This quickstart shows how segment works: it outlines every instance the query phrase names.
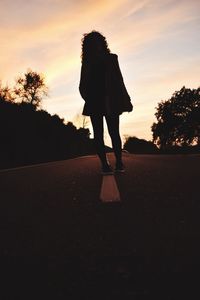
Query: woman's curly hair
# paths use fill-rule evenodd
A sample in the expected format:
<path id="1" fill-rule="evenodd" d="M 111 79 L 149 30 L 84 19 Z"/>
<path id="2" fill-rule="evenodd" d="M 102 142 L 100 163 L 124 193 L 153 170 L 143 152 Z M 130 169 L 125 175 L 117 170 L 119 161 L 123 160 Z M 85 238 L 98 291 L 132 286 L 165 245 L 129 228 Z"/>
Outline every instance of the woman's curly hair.
<path id="1" fill-rule="evenodd" d="M 82 45 L 81 43 L 82 50 L 81 57 L 82 62 L 85 61 L 89 62 L 95 59 L 97 51 L 97 46 L 96 42 L 100 42 L 100 43 L 102 47 L 102 51 L 106 54 L 106 53 L 110 53 L 110 49 L 108 48 L 108 44 L 105 37 L 99 32 L 94 30 L 92 30 L 92 31 L 88 33 L 84 33 L 82 38 L 81 41 Z"/>

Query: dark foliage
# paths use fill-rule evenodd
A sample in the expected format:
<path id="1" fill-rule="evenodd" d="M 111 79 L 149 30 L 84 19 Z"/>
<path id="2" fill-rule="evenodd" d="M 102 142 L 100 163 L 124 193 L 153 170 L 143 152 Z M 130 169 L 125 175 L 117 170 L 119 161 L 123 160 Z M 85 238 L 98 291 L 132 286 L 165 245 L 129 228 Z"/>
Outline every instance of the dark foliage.
<path id="1" fill-rule="evenodd" d="M 159 154 L 196 154 L 200 153 L 200 145 L 189 146 L 185 145 L 180 146 L 176 145 L 174 146 L 168 147 L 159 149 Z"/>
<path id="2" fill-rule="evenodd" d="M 64 120 L 55 115 L 52 116 L 44 110 L 35 111 L 35 106 L 29 103 L 22 102 L 21 104 L 7 101 L 0 95 L 0 146 L 0 168 L 6 168 L 49 161 L 65 159 L 87 154 L 95 153 L 93 142 L 89 137 L 90 134 L 89 129 L 82 128 L 78 129 L 70 122 L 64 125 Z"/>
<path id="3" fill-rule="evenodd" d="M 155 115 L 157 119 L 157 123 L 153 123 L 152 128 L 153 135 L 153 139 L 154 143 L 158 145 L 162 150 L 166 151 L 166 149 L 176 146 L 189 146 L 197 144 L 198 146 L 200 143 L 200 87 L 192 90 L 184 87 L 179 91 L 175 92 L 170 99 L 166 101 L 162 101 L 158 104 L 157 111 Z"/>
<path id="4" fill-rule="evenodd" d="M 131 153 L 140 154 L 150 154 L 157 153 L 158 151 L 158 149 L 155 144 L 152 143 L 154 142 L 143 140 L 145 139 L 140 139 L 136 137 L 128 137 L 124 145 L 124 149 Z"/>

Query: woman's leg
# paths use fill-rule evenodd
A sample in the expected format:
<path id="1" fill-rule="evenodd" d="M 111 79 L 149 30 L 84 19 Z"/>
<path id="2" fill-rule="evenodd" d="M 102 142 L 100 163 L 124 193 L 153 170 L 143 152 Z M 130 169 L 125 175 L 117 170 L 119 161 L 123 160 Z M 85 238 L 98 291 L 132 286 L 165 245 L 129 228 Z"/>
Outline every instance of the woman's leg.
<path id="1" fill-rule="evenodd" d="M 102 164 L 102 166 L 104 166 L 108 165 L 105 148 L 103 136 L 103 130 L 104 132 L 103 125 L 103 116 L 99 115 L 94 115 L 90 116 L 90 117 L 93 129 L 94 134 L 94 138 L 96 150 Z"/>
<path id="2" fill-rule="evenodd" d="M 117 165 L 122 164 L 122 157 L 121 150 L 122 144 L 119 131 L 119 115 L 113 115 L 109 116 L 105 116 L 107 124 L 109 134 L 111 138 L 112 142 L 112 144 L 114 152 L 116 159 L 116 163 L 119 164 Z"/>

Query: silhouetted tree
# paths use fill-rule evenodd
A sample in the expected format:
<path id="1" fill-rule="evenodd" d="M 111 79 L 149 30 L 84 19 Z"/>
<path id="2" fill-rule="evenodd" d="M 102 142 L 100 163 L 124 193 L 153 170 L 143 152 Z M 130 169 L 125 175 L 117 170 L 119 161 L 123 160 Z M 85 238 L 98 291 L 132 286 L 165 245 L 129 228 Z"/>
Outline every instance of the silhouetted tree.
<path id="1" fill-rule="evenodd" d="M 154 143 L 150 141 L 146 141 L 145 139 L 140 139 L 136 137 L 126 137 L 126 140 L 124 144 L 124 149 L 131 153 L 146 154 L 148 153 L 149 154 L 157 153 L 158 149 Z"/>
<path id="2" fill-rule="evenodd" d="M 43 76 L 30 70 L 22 76 L 17 79 L 14 89 L 10 89 L 7 85 L 3 87 L 0 80 L 0 146 L 0 168 L 6 168 L 55 160 L 66 159 L 83 155 L 96 153 L 94 145 L 94 141 L 90 138 L 90 132 L 88 128 L 85 128 L 86 124 L 86 120 L 81 117 L 81 124 L 83 127 L 76 128 L 72 122 L 66 122 L 57 115 L 51 115 L 40 107 L 41 101 L 43 96 L 47 95 L 47 88 L 45 84 Z"/>
<path id="3" fill-rule="evenodd" d="M 0 146 L 0 168 L 5 168 L 36 163 L 70 158 L 82 155 L 95 153 L 93 140 L 89 138 L 90 134 L 89 129 L 83 128 L 77 129 L 72 122 L 67 122 L 67 124 L 57 115 L 51 115 L 47 112 L 43 110 L 35 110 L 31 104 L 26 102 L 16 103 L 8 100 L 0 90 Z"/>
<path id="4" fill-rule="evenodd" d="M 8 86 L 9 85 L 3 86 L 2 85 L 1 80 L 0 82 L 0 101 L 13 101 L 14 99 L 12 95 L 12 91 L 11 90 Z"/>
<path id="5" fill-rule="evenodd" d="M 161 149 L 165 149 L 174 146 L 188 146 L 194 144 L 200 144 L 200 87 L 196 89 L 190 89 L 183 87 L 180 91 L 176 91 L 169 100 L 165 101 L 161 101 L 158 105 L 155 115 L 157 119 L 157 123 L 153 123 L 151 129 L 153 133 L 153 142 L 158 145 Z"/>
<path id="6" fill-rule="evenodd" d="M 28 70 L 24 75 L 24 77 L 19 77 L 16 81 L 16 85 L 14 88 L 14 92 L 16 96 L 20 101 L 21 102 L 25 102 L 30 104 L 35 108 L 37 108 L 41 106 L 41 101 L 43 96 L 47 96 L 47 90 L 48 90 L 44 80 L 44 76 L 43 75 L 38 73 L 31 70 Z"/>

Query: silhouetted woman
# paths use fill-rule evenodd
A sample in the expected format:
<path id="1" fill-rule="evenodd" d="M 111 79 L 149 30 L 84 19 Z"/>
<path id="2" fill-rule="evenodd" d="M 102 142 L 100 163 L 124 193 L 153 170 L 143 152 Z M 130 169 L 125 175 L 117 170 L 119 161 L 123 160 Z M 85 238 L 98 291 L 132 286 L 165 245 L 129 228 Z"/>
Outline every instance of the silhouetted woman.
<path id="1" fill-rule="evenodd" d="M 81 55 L 82 61 L 79 89 L 81 95 L 85 102 L 82 114 L 86 116 L 90 116 L 93 129 L 96 148 L 97 153 L 101 161 L 103 174 L 112 174 L 113 172 L 111 167 L 107 159 L 106 154 L 103 136 L 103 117 L 105 117 L 114 152 L 116 159 L 115 172 L 124 172 L 124 166 L 122 160 L 121 146 L 122 146 L 119 130 L 119 115 L 126 111 L 130 112 L 133 108 L 130 97 L 126 89 L 120 69 L 117 55 L 110 53 L 106 39 L 102 34 L 94 30 L 89 33 L 83 34 L 82 43 L 82 51 Z"/>

